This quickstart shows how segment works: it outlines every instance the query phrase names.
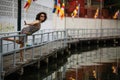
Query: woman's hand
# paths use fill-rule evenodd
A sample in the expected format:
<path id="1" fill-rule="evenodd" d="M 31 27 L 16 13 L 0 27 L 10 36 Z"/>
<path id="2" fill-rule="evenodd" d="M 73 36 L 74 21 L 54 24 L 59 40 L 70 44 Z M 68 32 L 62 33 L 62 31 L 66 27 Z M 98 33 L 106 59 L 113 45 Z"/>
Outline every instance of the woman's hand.
<path id="1" fill-rule="evenodd" d="M 27 25 L 26 21 L 24 21 L 24 25 Z"/>

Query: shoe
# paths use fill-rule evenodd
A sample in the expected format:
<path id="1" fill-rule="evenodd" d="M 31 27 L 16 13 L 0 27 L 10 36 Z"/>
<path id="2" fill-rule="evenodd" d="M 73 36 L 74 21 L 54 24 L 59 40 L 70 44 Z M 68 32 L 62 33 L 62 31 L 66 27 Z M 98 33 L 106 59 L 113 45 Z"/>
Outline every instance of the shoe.
<path id="1" fill-rule="evenodd" d="M 33 45 L 30 44 L 26 43 L 26 47 L 29 47 Z"/>

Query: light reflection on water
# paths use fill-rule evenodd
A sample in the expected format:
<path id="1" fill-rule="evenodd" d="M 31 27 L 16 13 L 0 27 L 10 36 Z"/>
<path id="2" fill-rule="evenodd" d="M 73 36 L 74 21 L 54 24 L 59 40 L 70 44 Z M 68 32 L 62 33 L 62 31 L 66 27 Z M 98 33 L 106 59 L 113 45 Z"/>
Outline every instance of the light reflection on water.
<path id="1" fill-rule="evenodd" d="M 88 47 L 83 47 L 79 49 L 79 48 L 75 50 L 68 51 L 68 52 L 63 54 L 67 54 L 66 55 L 58 57 L 58 59 L 51 61 L 52 62 L 46 65 L 48 66 L 41 65 L 40 69 L 35 68 L 34 66 L 26 67 L 23 75 L 18 77 L 15 79 L 14 78 L 12 79 L 9 78 L 9 80 L 116 80 L 120 80 L 120 47 L 107 47 L 102 48 L 98 47 L 96 48 L 90 46 Z"/>

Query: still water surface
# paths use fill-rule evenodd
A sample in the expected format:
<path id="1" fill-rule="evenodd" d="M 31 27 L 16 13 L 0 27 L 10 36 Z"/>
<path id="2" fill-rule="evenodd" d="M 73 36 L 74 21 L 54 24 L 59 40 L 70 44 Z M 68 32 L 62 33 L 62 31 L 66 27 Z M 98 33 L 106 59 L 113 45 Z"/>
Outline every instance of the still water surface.
<path id="1" fill-rule="evenodd" d="M 91 46 L 83 47 L 79 47 L 76 49 L 72 50 L 68 50 L 68 51 L 64 53 L 66 55 L 58 55 L 60 56 L 56 59 L 51 59 L 50 63 L 46 65 L 42 62 L 41 65 L 40 69 L 34 66 L 25 67 L 24 72 L 25 73 L 21 76 L 20 76 L 17 74 L 13 74 L 5 78 L 5 80 L 120 80 L 120 46 L 108 46 L 100 47 L 99 45 L 97 46 Z"/>

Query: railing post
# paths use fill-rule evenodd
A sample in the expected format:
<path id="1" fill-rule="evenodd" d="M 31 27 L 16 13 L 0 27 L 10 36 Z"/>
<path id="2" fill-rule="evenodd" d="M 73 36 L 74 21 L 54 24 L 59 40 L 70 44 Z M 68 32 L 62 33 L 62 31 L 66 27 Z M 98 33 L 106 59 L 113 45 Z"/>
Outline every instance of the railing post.
<path id="1" fill-rule="evenodd" d="M 92 35 L 94 35 L 93 32 L 94 34 L 93 29 L 89 29 L 91 30 L 87 32 L 90 32 L 87 34 L 91 34 L 89 36 L 91 39 Z"/>
<path id="2" fill-rule="evenodd" d="M 58 32 L 58 30 L 56 33 L 56 40 L 58 40 L 58 35 L 59 37 Z"/>
<path id="3" fill-rule="evenodd" d="M 49 43 L 49 32 L 48 34 L 48 39 L 47 37 Z"/>
<path id="4" fill-rule="evenodd" d="M 32 45 L 34 45 L 35 39 L 35 35 L 33 35 L 32 38 Z M 34 47 L 32 47 L 32 59 L 34 59 Z"/>
<path id="5" fill-rule="evenodd" d="M 61 33 L 61 39 L 60 42 L 61 40 L 60 46 L 62 49 L 62 30 Z"/>
<path id="6" fill-rule="evenodd" d="M 43 41 L 43 34 L 41 34 L 41 44 Z"/>
<path id="7" fill-rule="evenodd" d="M 35 35 L 33 35 L 32 38 L 32 45 L 34 45 L 35 39 Z"/>
<path id="8" fill-rule="evenodd" d="M 65 28 L 64 35 L 64 48 L 66 46 L 67 40 L 67 30 Z"/>
<path id="9" fill-rule="evenodd" d="M 40 50 L 40 58 L 42 55 L 41 50 L 41 46 L 39 50 Z M 43 34 L 41 34 L 41 41 L 40 42 L 42 43 Z"/>
<path id="10" fill-rule="evenodd" d="M 62 39 L 62 30 L 61 33 L 61 38 L 59 39 Z"/>
<path id="11" fill-rule="evenodd" d="M 55 32 L 52 32 L 52 42 L 53 40 L 53 33 Z"/>
<path id="12" fill-rule="evenodd" d="M 0 37 L 0 80 L 2 80 L 2 39 Z"/>
<path id="13" fill-rule="evenodd" d="M 109 36 L 109 29 L 107 29 L 107 36 Z"/>
<path id="14" fill-rule="evenodd" d="M 13 56 L 13 67 L 17 66 L 16 65 L 16 52 L 15 47 L 16 49 L 16 43 L 14 41 L 14 51 L 15 49 Z M 16 39 L 14 35 L 14 40 L 16 40 Z"/>
<path id="15" fill-rule="evenodd" d="M 4 80 L 4 76 L 3 65 L 3 54 L 2 56 L 3 51 L 2 48 L 3 50 L 2 46 L 3 48 L 2 39 L 1 37 L 0 39 L 0 80 Z"/>
<path id="16" fill-rule="evenodd" d="M 79 38 L 79 28 L 77 31 L 77 38 Z"/>
<path id="17" fill-rule="evenodd" d="M 21 50 L 24 51 L 22 55 L 24 60 L 22 61 L 26 61 L 26 57 L 25 50 L 26 44 L 27 38 L 26 40 L 26 35 L 22 35 L 23 38 L 24 36 L 24 49 Z"/>

